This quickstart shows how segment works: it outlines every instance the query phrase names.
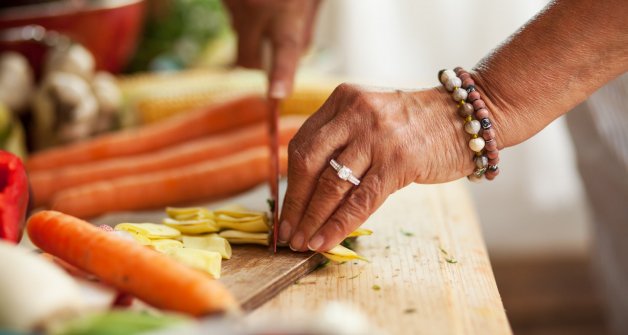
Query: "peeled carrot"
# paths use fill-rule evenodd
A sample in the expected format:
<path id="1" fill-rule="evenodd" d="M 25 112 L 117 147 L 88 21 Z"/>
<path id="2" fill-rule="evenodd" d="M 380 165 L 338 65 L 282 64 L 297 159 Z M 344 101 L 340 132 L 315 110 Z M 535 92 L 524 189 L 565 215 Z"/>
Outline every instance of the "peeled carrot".
<path id="1" fill-rule="evenodd" d="M 39 248 L 85 271 L 93 274 L 102 281 L 122 291 L 127 292 L 156 307 L 198 316 L 237 309 L 237 303 L 227 289 L 219 282 L 210 278 L 203 273 L 185 266 L 159 253 L 133 242 L 103 231 L 80 219 L 56 211 L 42 211 L 32 216 L 28 222 L 27 231 L 31 241 Z"/>
<path id="2" fill-rule="evenodd" d="M 226 157 L 181 168 L 177 168 L 145 174 L 125 177 L 83 185 L 56 193 L 52 201 L 52 209 L 82 218 L 88 218 L 114 211 L 125 211 L 157 208 L 175 205 L 193 201 L 214 199 L 246 190 L 267 180 L 269 152 L 266 146 L 249 149 Z M 287 163 L 286 147 L 281 147 L 281 171 L 285 174 Z"/>
<path id="3" fill-rule="evenodd" d="M 261 123 L 228 133 L 215 135 L 177 145 L 155 152 L 136 156 L 111 159 L 57 169 L 37 171 L 30 174 L 30 180 L 34 196 L 35 207 L 48 205 L 54 194 L 64 189 L 94 182 L 127 176 L 144 174 L 152 172 L 186 166 L 191 164 L 218 158 L 260 145 L 265 145 L 267 141 L 267 124 Z M 280 124 L 280 144 L 286 145 L 302 124 L 305 118 L 301 116 L 282 117 Z"/>
<path id="4" fill-rule="evenodd" d="M 157 150 L 165 147 L 212 134 L 265 120 L 267 109 L 267 103 L 263 98 L 256 96 L 249 96 L 240 98 L 217 105 L 211 106 L 170 118 L 161 122 L 119 132 L 102 135 L 90 140 L 48 150 L 32 155 L 26 163 L 27 168 L 30 172 L 79 164 L 115 157 L 128 156 Z"/>

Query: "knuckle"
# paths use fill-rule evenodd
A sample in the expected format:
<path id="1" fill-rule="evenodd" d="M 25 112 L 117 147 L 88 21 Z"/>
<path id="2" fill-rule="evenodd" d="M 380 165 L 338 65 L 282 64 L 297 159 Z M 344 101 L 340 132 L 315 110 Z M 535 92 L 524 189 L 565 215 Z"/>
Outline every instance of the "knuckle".
<path id="1" fill-rule="evenodd" d="M 354 230 L 353 228 L 356 223 L 355 217 L 346 214 L 337 217 L 331 221 L 330 220 L 330 225 L 331 235 L 335 236 L 339 239 L 342 240 Z"/>
<path id="2" fill-rule="evenodd" d="M 319 179 L 319 185 L 317 188 L 317 192 L 322 196 L 328 198 L 337 198 L 341 197 L 346 191 L 345 187 L 341 184 L 341 180 L 335 177 L 335 175 L 331 175 L 328 173 L 323 173 Z"/>
<path id="3" fill-rule="evenodd" d="M 349 211 L 356 213 L 361 213 L 364 215 L 370 215 L 376 208 L 379 199 L 383 193 L 383 186 L 382 179 L 375 175 L 362 182 L 356 192 L 353 192 L 346 203 Z"/>
<path id="4" fill-rule="evenodd" d="M 302 175 L 308 175 L 313 173 L 313 168 L 310 162 L 312 160 L 308 158 L 308 155 L 303 153 L 303 149 L 300 147 L 297 148 L 292 150 L 289 149 L 288 160 L 289 167 L 291 172 L 296 173 Z"/>

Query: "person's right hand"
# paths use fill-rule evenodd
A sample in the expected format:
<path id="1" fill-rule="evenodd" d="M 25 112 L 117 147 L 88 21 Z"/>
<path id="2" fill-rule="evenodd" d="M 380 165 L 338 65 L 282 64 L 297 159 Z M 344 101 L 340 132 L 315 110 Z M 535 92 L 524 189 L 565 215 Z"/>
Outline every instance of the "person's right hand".
<path id="1" fill-rule="evenodd" d="M 232 15 L 232 24 L 238 35 L 238 46 L 237 65 L 250 68 L 262 68 L 262 51 L 264 39 L 271 43 L 272 55 L 269 76 L 269 96 L 273 98 L 285 98 L 291 93 L 298 60 L 303 50 L 308 47 L 311 39 L 313 23 L 320 0 L 223 0 Z"/>

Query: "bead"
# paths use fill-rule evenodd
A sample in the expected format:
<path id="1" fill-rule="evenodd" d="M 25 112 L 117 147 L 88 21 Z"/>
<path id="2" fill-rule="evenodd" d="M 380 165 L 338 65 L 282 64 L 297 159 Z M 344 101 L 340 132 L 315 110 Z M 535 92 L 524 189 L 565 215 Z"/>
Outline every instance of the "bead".
<path id="1" fill-rule="evenodd" d="M 500 168 L 496 165 L 489 165 L 487 168 L 487 170 L 493 172 L 498 170 Z"/>
<path id="2" fill-rule="evenodd" d="M 464 83 L 464 80 L 469 79 L 471 78 L 470 74 L 467 72 L 463 72 L 458 75 L 458 76 Z"/>
<path id="3" fill-rule="evenodd" d="M 496 176 L 497 175 L 493 172 L 489 172 L 487 171 L 484 176 L 487 180 L 492 181 Z"/>
<path id="4" fill-rule="evenodd" d="M 483 130 L 482 135 L 483 138 L 487 141 L 495 138 L 495 130 L 491 128 L 489 129 Z"/>
<path id="5" fill-rule="evenodd" d="M 484 147 L 485 146 L 485 142 L 483 138 L 479 137 L 477 138 L 471 139 L 469 142 L 469 146 L 471 150 L 477 152 L 481 151 Z"/>
<path id="6" fill-rule="evenodd" d="M 465 90 L 459 87 L 453 91 L 453 95 L 452 95 L 454 100 L 457 101 L 465 100 L 467 98 L 468 94 Z"/>
<path id="7" fill-rule="evenodd" d="M 499 157 L 498 157 L 494 159 L 489 159 L 488 161 L 488 165 L 497 165 L 499 162 Z"/>
<path id="8" fill-rule="evenodd" d="M 468 103 L 463 103 L 459 108 L 458 113 L 460 116 L 465 118 L 472 115 L 474 111 L 474 109 L 472 105 Z"/>
<path id="9" fill-rule="evenodd" d="M 452 77 L 447 80 L 444 85 L 446 89 L 450 92 L 451 92 L 457 87 L 461 87 L 462 83 L 461 79 L 457 77 Z"/>
<path id="10" fill-rule="evenodd" d="M 479 99 L 472 102 L 472 103 L 475 110 L 480 110 L 478 109 L 486 108 L 486 104 L 485 103 L 482 99 Z"/>
<path id="11" fill-rule="evenodd" d="M 488 118 L 489 114 L 488 110 L 485 108 L 483 108 L 476 111 L 475 115 L 477 119 L 481 119 Z"/>
<path id="12" fill-rule="evenodd" d="M 482 156 L 476 156 L 474 160 L 477 168 L 483 168 L 488 166 L 488 158 L 484 155 L 480 155 Z"/>
<path id="13" fill-rule="evenodd" d="M 467 175 L 468 180 L 475 183 L 478 183 L 482 181 L 482 178 L 475 175 L 476 174 L 472 174 L 468 176 Z"/>
<path id="14" fill-rule="evenodd" d="M 490 129 L 492 125 L 490 119 L 489 120 L 486 116 L 485 118 L 481 118 L 480 121 L 482 128 L 482 129 L 487 130 L 485 129 Z"/>
<path id="15" fill-rule="evenodd" d="M 479 133 L 481 125 L 479 121 L 477 120 L 472 120 L 470 121 L 465 123 L 464 128 L 465 132 L 466 132 L 471 135 L 476 135 Z M 474 150 L 477 151 L 479 150 Z"/>
<path id="16" fill-rule="evenodd" d="M 491 139 L 487 141 L 485 139 L 485 147 L 487 151 L 493 151 L 497 150 L 497 142 L 494 140 L 496 139 Z"/>
<path id="17" fill-rule="evenodd" d="M 485 167 L 481 168 L 478 168 L 474 170 L 473 175 L 477 176 L 478 177 L 482 177 L 485 173 L 487 170 L 487 168 Z"/>
<path id="18" fill-rule="evenodd" d="M 462 81 L 462 87 L 466 89 L 468 93 L 475 91 L 475 85 L 474 87 L 475 82 L 470 78 L 469 78 Z M 470 89 L 471 87 L 471 91 Z"/>
<path id="19" fill-rule="evenodd" d="M 468 100 L 469 102 L 473 102 L 479 99 L 480 99 L 480 95 L 478 91 L 475 91 L 468 94 Z"/>
<path id="20" fill-rule="evenodd" d="M 497 150 L 493 150 L 495 151 L 487 151 L 486 154 L 489 159 L 497 159 L 498 157 L 499 151 Z"/>
<path id="21" fill-rule="evenodd" d="M 452 70 L 444 70 L 439 76 L 440 81 L 442 84 L 446 83 L 448 79 L 455 77 L 457 77 L 454 71 Z"/>

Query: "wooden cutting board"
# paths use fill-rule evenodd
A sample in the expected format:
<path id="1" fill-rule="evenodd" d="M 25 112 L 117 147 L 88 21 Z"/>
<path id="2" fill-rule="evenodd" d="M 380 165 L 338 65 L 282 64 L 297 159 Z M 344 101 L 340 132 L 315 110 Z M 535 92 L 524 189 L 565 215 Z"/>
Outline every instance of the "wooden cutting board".
<path id="1" fill-rule="evenodd" d="M 220 279 L 234 295 L 244 311 L 250 311 L 260 306 L 299 279 L 317 268 L 324 260 L 323 255 L 311 253 L 296 253 L 287 248 L 282 248 L 274 255 L 267 247 L 254 245 L 232 245 L 233 253 L 231 260 L 223 260 L 221 277 Z M 124 222 L 149 222 L 160 223 L 165 216 L 165 210 L 121 213 L 114 213 L 106 215 L 91 221 L 95 225 L 106 224 L 112 226 Z M 198 205 L 209 208 L 219 208 L 228 204 L 238 204 L 254 210 L 266 210 L 266 199 L 268 195 L 268 187 L 262 186 L 238 196 L 216 203 Z M 286 186 L 282 184 L 282 189 Z"/>

